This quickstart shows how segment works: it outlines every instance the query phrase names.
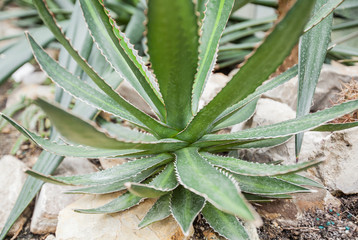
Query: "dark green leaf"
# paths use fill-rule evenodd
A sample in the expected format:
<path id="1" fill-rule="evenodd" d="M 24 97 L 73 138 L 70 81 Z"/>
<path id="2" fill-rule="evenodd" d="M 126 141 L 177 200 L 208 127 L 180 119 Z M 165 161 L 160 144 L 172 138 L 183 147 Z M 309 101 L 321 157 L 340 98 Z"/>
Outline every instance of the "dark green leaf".
<path id="1" fill-rule="evenodd" d="M 153 71 L 157 78 L 167 111 L 167 124 L 178 129 L 183 129 L 192 116 L 191 105 L 192 88 L 196 71 L 197 71 L 199 38 L 198 33 L 198 20 L 195 14 L 195 8 L 194 3 L 190 0 L 173 1 L 161 0 L 149 0 L 148 5 L 148 32 L 147 36 L 148 40 L 148 51 L 152 65 Z"/>

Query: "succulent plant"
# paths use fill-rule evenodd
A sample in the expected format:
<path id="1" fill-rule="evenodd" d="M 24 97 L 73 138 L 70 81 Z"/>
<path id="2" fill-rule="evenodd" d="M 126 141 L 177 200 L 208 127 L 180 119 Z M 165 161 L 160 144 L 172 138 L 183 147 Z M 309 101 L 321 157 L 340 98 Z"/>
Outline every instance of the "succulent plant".
<path id="1" fill-rule="evenodd" d="M 241 220 L 260 225 L 261 219 L 249 202 L 268 201 L 279 198 L 290 198 L 290 193 L 311 192 L 306 186 L 320 187 L 318 183 L 295 173 L 316 165 L 320 161 L 312 161 L 289 165 L 255 163 L 214 153 L 224 153 L 238 149 L 271 147 L 284 143 L 294 135 L 320 126 L 321 132 L 332 125 L 322 125 L 328 121 L 357 109 L 358 99 L 334 107 L 269 126 L 263 126 L 227 134 L 216 134 L 219 130 L 247 120 L 255 110 L 257 100 L 261 94 L 282 84 L 297 74 L 298 68 L 294 67 L 262 85 L 284 60 L 301 35 L 311 14 L 315 1 L 298 0 L 231 80 L 207 105 L 199 110 L 199 100 L 215 63 L 219 41 L 233 5 L 234 0 L 208 0 L 203 18 L 196 15 L 196 7 L 192 0 L 169 1 L 165 0 L 148 0 L 147 43 L 151 66 L 147 66 L 111 17 L 101 0 L 79 0 L 89 30 L 98 48 L 116 73 L 115 78 L 128 81 L 153 111 L 153 116 L 149 116 L 126 100 L 115 91 L 107 74 L 100 76 L 76 50 L 65 36 L 42 0 L 33 0 L 42 19 L 58 40 L 92 80 L 92 82 L 84 82 L 60 65 L 45 52 L 28 33 L 28 38 L 35 57 L 40 66 L 55 83 L 74 97 L 99 110 L 131 123 L 136 129 L 127 127 L 117 123 L 104 121 L 90 122 L 55 104 L 39 99 L 35 101 L 45 112 L 63 138 L 63 142 L 53 142 L 38 136 L 5 115 L 1 115 L 27 137 L 47 151 L 62 156 L 97 158 L 114 157 L 127 157 L 129 162 L 96 173 L 74 176 L 48 176 L 32 170 L 26 172 L 32 176 L 56 184 L 84 186 L 69 192 L 75 193 L 102 194 L 128 190 L 106 205 L 92 209 L 76 209 L 82 213 L 111 213 L 123 211 L 138 204 L 147 198 L 157 198 L 156 202 L 138 226 L 143 227 L 172 215 L 178 223 L 185 235 L 189 234 L 190 226 L 200 212 L 213 229 L 228 239 L 249 239 Z M 313 22 L 311 28 L 318 23 L 322 19 Z"/>

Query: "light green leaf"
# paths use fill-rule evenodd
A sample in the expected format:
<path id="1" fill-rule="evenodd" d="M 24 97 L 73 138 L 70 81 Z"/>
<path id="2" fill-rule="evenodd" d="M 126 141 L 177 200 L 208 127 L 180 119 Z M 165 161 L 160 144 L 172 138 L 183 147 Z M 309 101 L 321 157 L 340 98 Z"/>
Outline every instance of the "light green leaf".
<path id="1" fill-rule="evenodd" d="M 139 173 L 134 176 L 116 181 L 112 183 L 101 185 L 96 185 L 88 187 L 67 191 L 66 193 L 75 194 L 104 194 L 116 192 L 126 189 L 127 188 L 123 185 L 127 182 L 140 182 L 146 179 L 157 172 L 158 170 L 158 167 L 151 167 Z M 54 183 L 57 184 L 63 184 L 62 182 L 58 181 Z M 45 177 L 48 179 L 52 180 L 51 178 Z M 159 167 L 159 169 L 161 169 L 161 167 Z"/>
<path id="2" fill-rule="evenodd" d="M 173 216 L 180 226 L 185 236 L 189 235 L 190 228 L 194 220 L 199 213 L 205 205 L 205 199 L 202 197 L 184 188 L 183 186 L 180 186 L 174 190 L 172 194 L 170 208 Z"/>
<path id="3" fill-rule="evenodd" d="M 288 175 L 283 175 L 275 176 L 275 178 L 277 178 L 281 180 L 289 182 L 293 184 L 307 186 L 311 186 L 316 187 L 323 188 L 325 187 L 321 184 L 313 180 L 297 174 L 286 174 Z"/>
<path id="4" fill-rule="evenodd" d="M 254 100 L 253 100 L 234 113 L 227 117 L 222 119 L 221 121 L 215 122 L 214 127 L 211 132 L 215 131 L 238 124 L 244 122 L 252 117 L 256 110 L 257 103 L 259 98 L 258 98 Z"/>
<path id="5" fill-rule="evenodd" d="M 200 153 L 201 157 L 202 156 L 213 165 L 227 170 L 234 173 L 247 176 L 267 176 L 282 175 L 290 173 L 293 173 L 304 170 L 311 167 L 323 162 L 319 160 L 305 162 L 291 165 L 276 165 L 250 162 L 230 157 L 225 157 L 211 154 L 204 152 Z"/>
<path id="6" fill-rule="evenodd" d="M 165 111 L 163 103 L 159 94 L 154 87 L 156 83 L 153 75 L 151 74 L 141 58 L 130 43 L 128 39 L 119 30 L 114 21 L 110 16 L 107 10 L 105 9 L 101 0 L 92 0 L 88 1 L 80 0 L 82 10 L 89 29 L 98 47 L 111 65 L 121 77 L 125 79 L 137 90 L 140 95 L 153 109 L 159 116 L 164 117 Z"/>
<path id="7" fill-rule="evenodd" d="M 215 125 L 217 122 L 221 122 L 225 120 L 234 114 L 244 106 L 255 99 L 256 98 L 260 96 L 264 93 L 281 85 L 286 82 L 290 80 L 297 75 L 298 71 L 298 67 L 294 66 L 278 76 L 270 80 L 257 88 L 254 93 L 251 94 L 244 99 L 225 110 L 215 121 Z"/>
<path id="8" fill-rule="evenodd" d="M 170 216 L 171 214 L 170 208 L 170 204 L 171 194 L 167 194 L 165 195 L 160 197 L 152 207 L 147 213 L 146 215 L 141 221 L 137 227 L 141 228 L 145 227 L 154 222 L 162 220 Z"/>
<path id="9" fill-rule="evenodd" d="M 249 129 L 234 133 L 217 135 L 218 134 L 209 134 L 204 136 L 193 145 L 201 147 L 209 146 L 220 143 L 233 142 L 238 142 L 256 139 L 262 139 L 280 137 L 291 135 L 308 130 L 316 127 L 326 122 L 345 114 L 352 112 L 358 108 L 358 100 L 355 100 L 347 102 L 334 106 L 330 108 L 298 118 L 289 120 L 279 123 L 267 126 L 263 126 Z"/>
<path id="10" fill-rule="evenodd" d="M 165 164 L 172 160 L 172 156 L 168 154 L 161 154 L 156 156 L 144 158 L 133 160 L 129 162 L 101 171 L 93 173 L 81 175 L 71 176 L 46 176 L 59 184 L 74 185 L 96 185 L 107 184 L 132 177 L 143 171 L 152 167 L 160 166 Z"/>
<path id="11" fill-rule="evenodd" d="M 165 139 L 150 143 L 150 142 L 145 143 L 137 142 L 129 142 L 118 140 L 109 136 L 89 122 L 82 119 L 64 110 L 41 99 L 37 99 L 36 104 L 40 106 L 46 113 L 61 135 L 70 141 L 79 144 L 83 144 L 91 147 L 107 149 L 143 149 L 154 151 L 170 151 L 170 149 L 175 150 L 188 144 L 174 139 Z"/>
<path id="12" fill-rule="evenodd" d="M 326 3 L 321 6 L 315 13 L 311 18 L 307 24 L 306 24 L 304 32 L 308 32 L 311 29 L 318 24 L 335 10 L 340 4 L 344 2 L 344 0 L 327 0 Z"/>
<path id="13" fill-rule="evenodd" d="M 178 186 L 178 182 L 177 182 L 174 170 L 174 165 L 173 163 L 169 163 L 164 170 L 157 175 L 149 184 L 142 184 L 134 182 L 130 182 L 128 181 L 125 185 L 128 190 L 135 195 L 142 197 L 152 198 L 156 198 L 161 196 L 171 191 L 177 187 Z"/>
<path id="14" fill-rule="evenodd" d="M 127 149 L 121 150 L 109 149 L 86 147 L 79 146 L 65 145 L 59 144 L 42 138 L 31 132 L 23 127 L 19 125 L 13 120 L 5 115 L 4 116 L 1 112 L 0 115 L 5 119 L 24 135 L 36 144 L 41 147 L 45 150 L 51 153 L 62 156 L 83 157 L 91 158 L 106 157 L 114 157 L 136 155 L 140 155 L 143 150 L 133 149 Z"/>
<path id="15" fill-rule="evenodd" d="M 302 36 L 299 47 L 299 84 L 297 102 L 297 107 L 296 116 L 299 117 L 309 114 L 311 108 L 314 94 L 321 70 L 323 64 L 326 56 L 328 46 L 330 42 L 333 12 L 313 28 Z M 300 133 L 295 136 L 295 146 L 296 156 L 298 156 L 300 151 L 303 139 L 304 133 Z M 314 14 L 327 4 L 327 0 L 317 0 L 315 5 Z"/>
<path id="16" fill-rule="evenodd" d="M 234 0 L 211 0 L 206 2 L 206 9 L 204 15 L 203 23 L 201 27 L 201 31 L 199 51 L 199 60 L 197 73 L 195 77 L 193 88 L 192 97 L 192 108 L 193 114 L 197 112 L 200 97 L 202 94 L 205 84 L 210 76 L 216 61 L 216 57 L 218 49 L 219 40 L 228 20 L 231 10 L 233 6 Z"/>
<path id="17" fill-rule="evenodd" d="M 209 203 L 207 203 L 202 211 L 203 216 L 207 222 L 212 228 L 222 236 L 228 239 L 233 240 L 249 240 L 249 237 L 245 229 L 241 223 L 235 216 L 226 213 L 221 211 Z"/>
<path id="18" fill-rule="evenodd" d="M 46 53 L 35 41 L 28 33 L 28 39 L 31 45 L 32 49 L 37 61 L 41 67 L 52 80 L 65 90 L 78 99 L 87 103 L 99 109 L 117 116 L 127 120 L 143 128 L 145 128 L 142 123 L 135 118 L 132 114 L 123 108 L 115 101 L 109 97 L 105 94 L 95 89 L 72 74 L 61 66 Z"/>
<path id="19" fill-rule="evenodd" d="M 213 167 L 203 158 L 199 154 L 197 148 L 185 148 L 175 152 L 176 157 L 176 161 L 175 163 L 178 180 L 184 187 L 203 197 L 216 207 L 223 211 L 237 216 L 246 220 L 252 221 L 258 219 L 257 215 L 251 207 L 245 200 L 240 192 L 239 188 L 229 175 L 223 173 Z"/>
<path id="20" fill-rule="evenodd" d="M 263 195 L 269 195 L 274 194 L 272 195 L 292 193 L 305 192 L 311 192 L 309 189 L 296 185 L 290 183 L 286 181 L 283 181 L 279 179 L 271 177 L 267 177 L 255 176 L 256 177 L 233 174 L 234 179 L 237 181 L 242 191 L 247 193 Z"/>
<path id="21" fill-rule="evenodd" d="M 100 127 L 104 129 L 114 135 L 116 138 L 125 140 L 134 141 L 141 141 L 146 142 L 157 141 L 157 140 L 154 136 L 147 133 L 141 132 L 138 131 L 138 130 L 123 126 L 123 124 L 119 123 L 115 123 L 109 122 L 99 117 L 98 122 L 100 126 Z"/>
<path id="22" fill-rule="evenodd" d="M 247 149 L 264 148 L 268 148 L 277 146 L 282 144 L 288 141 L 292 136 L 285 136 L 287 137 L 282 137 L 266 139 L 247 141 L 229 144 L 225 144 L 209 147 L 203 149 L 204 151 L 213 152 L 223 152 L 224 150 L 228 151 L 238 149 Z"/>
<path id="23" fill-rule="evenodd" d="M 356 127 L 358 126 L 358 120 L 357 122 L 343 123 L 335 123 L 322 125 L 318 127 L 311 130 L 312 131 L 330 131 L 330 132 L 343 130 L 351 128 Z"/>
<path id="24" fill-rule="evenodd" d="M 218 93 L 214 99 L 210 102 L 195 116 L 186 129 L 177 136 L 180 139 L 184 139 L 188 141 L 194 141 L 204 135 L 211 126 L 213 121 L 223 112 L 229 107 L 244 99 L 266 80 L 276 69 L 291 51 L 292 48 L 296 43 L 302 32 L 304 26 L 310 15 L 311 10 L 314 5 L 314 1 L 298 0 L 296 3 L 286 15 L 284 19 L 279 22 L 276 27 L 264 42 L 248 60 L 246 63 L 224 88 Z M 294 29 L 291 25 L 295 25 Z M 240 89 L 239 93 L 236 89 Z"/>
<path id="25" fill-rule="evenodd" d="M 91 214 L 113 213 L 120 212 L 128 209 L 140 203 L 142 199 L 141 197 L 138 197 L 130 193 L 124 193 L 124 194 L 115 199 L 108 203 L 100 207 L 91 209 L 76 209 L 75 212 Z"/>
<path id="26" fill-rule="evenodd" d="M 195 74 L 197 69 L 199 40 L 198 31 L 198 20 L 195 14 L 195 8 L 194 3 L 190 0 L 173 1 L 161 0 L 148 0 L 148 22 L 147 26 L 148 30 L 147 39 L 148 37 L 148 51 L 153 70 L 157 78 L 167 111 L 167 124 L 178 129 L 183 129 L 192 116 L 191 103 L 192 88 Z"/>

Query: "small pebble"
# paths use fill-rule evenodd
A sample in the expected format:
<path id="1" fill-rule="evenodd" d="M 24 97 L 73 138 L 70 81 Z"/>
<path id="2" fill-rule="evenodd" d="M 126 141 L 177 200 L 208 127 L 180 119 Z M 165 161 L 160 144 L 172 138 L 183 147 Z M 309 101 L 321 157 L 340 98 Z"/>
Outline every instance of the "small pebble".
<path id="1" fill-rule="evenodd" d="M 329 212 L 333 212 L 333 210 L 331 209 L 329 209 Z"/>
<path id="2" fill-rule="evenodd" d="M 324 226 L 320 226 L 317 228 L 321 229 L 324 229 Z"/>
<path id="3" fill-rule="evenodd" d="M 332 220 L 331 223 L 333 226 L 335 224 Z"/>
<path id="4" fill-rule="evenodd" d="M 327 224 L 328 227 L 331 223 L 329 221 L 325 224 Z"/>
<path id="5" fill-rule="evenodd" d="M 340 213 L 336 213 L 338 217 L 339 215 L 340 217 Z"/>
<path id="6" fill-rule="evenodd" d="M 318 221 L 321 219 L 317 218 L 315 219 Z"/>
<path id="7" fill-rule="evenodd" d="M 347 231 L 350 230 L 350 229 L 347 225 L 345 228 Z"/>

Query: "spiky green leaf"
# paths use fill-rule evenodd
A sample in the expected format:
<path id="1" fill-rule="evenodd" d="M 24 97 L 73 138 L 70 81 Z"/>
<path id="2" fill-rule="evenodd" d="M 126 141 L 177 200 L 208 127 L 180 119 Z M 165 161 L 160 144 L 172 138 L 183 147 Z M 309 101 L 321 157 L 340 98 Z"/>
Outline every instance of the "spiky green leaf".
<path id="1" fill-rule="evenodd" d="M 250 162 L 231 157 L 227 157 L 210 154 L 206 152 L 203 152 L 199 154 L 207 160 L 213 165 L 218 167 L 223 168 L 231 172 L 247 176 L 269 176 L 282 175 L 290 173 L 293 173 L 304 170 L 311 167 L 323 162 L 319 160 L 304 162 L 300 163 L 291 165 L 275 165 L 262 163 L 258 163 Z"/>
<path id="2" fill-rule="evenodd" d="M 128 182 L 140 182 L 146 179 L 157 172 L 158 171 L 158 167 L 151 167 L 135 175 L 128 178 L 125 178 L 108 184 L 100 185 L 96 185 L 88 187 L 71 190 L 66 192 L 66 193 L 75 194 L 104 194 L 116 192 L 126 189 L 125 185 L 124 184 Z M 55 184 L 62 184 L 64 183 L 56 181 Z M 53 180 L 50 178 L 46 177 L 46 179 L 48 179 Z M 159 169 L 161 168 L 160 166 Z"/>
<path id="3" fill-rule="evenodd" d="M 299 47 L 299 84 L 297 100 L 297 107 L 296 116 L 299 117 L 303 116 L 309 113 L 311 108 L 314 94 L 321 70 L 323 64 L 326 56 L 328 46 L 330 42 L 333 13 L 328 16 L 316 26 L 309 31 L 305 33 L 301 39 Z M 300 151 L 303 139 L 304 133 L 300 133 L 295 136 L 295 144 L 296 156 L 298 156 Z M 327 4 L 327 0 L 317 0 L 315 5 L 314 14 L 320 10 L 323 6 Z"/>
<path id="4" fill-rule="evenodd" d="M 318 24 L 335 10 L 340 4 L 344 2 L 344 0 L 327 0 L 326 3 L 321 6 L 315 13 L 311 18 L 307 24 L 306 23 L 305 30 L 303 31 L 307 32 L 317 25 Z"/>
<path id="5" fill-rule="evenodd" d="M 197 111 L 200 97 L 203 91 L 205 84 L 212 72 L 216 59 L 217 52 L 218 50 L 219 40 L 228 20 L 231 10 L 233 6 L 234 0 L 211 0 L 206 2 L 206 9 L 204 12 L 204 17 L 203 22 L 201 27 L 201 31 L 199 53 L 199 62 L 198 68 L 193 87 L 192 100 L 192 108 L 194 114 Z"/>
<path id="6" fill-rule="evenodd" d="M 147 36 L 148 40 L 148 51 L 154 72 L 157 78 L 167 111 L 167 123 L 172 126 L 178 129 L 183 129 L 192 116 L 191 103 L 192 88 L 198 61 L 198 48 L 199 44 L 198 27 L 198 20 L 195 14 L 195 8 L 194 3 L 190 0 L 175 1 L 159 0 L 148 0 L 148 32 Z"/>
<path id="7" fill-rule="evenodd" d="M 204 136 L 193 145 L 202 147 L 206 146 L 210 146 L 221 143 L 230 142 L 230 141 L 234 142 L 247 141 L 247 140 L 271 138 L 280 137 L 291 135 L 311 129 L 340 116 L 352 112 L 358 108 L 358 100 L 352 100 L 315 113 L 310 114 L 299 118 L 289 120 L 279 123 L 267 126 L 263 126 L 245 130 L 239 132 L 228 134 L 214 135 L 216 134 L 209 134 Z"/>
<path id="8" fill-rule="evenodd" d="M 199 154 L 197 148 L 185 148 L 175 152 L 176 158 L 175 164 L 179 182 L 186 188 L 201 196 L 205 197 L 205 199 L 221 210 L 247 220 L 255 220 L 257 217 L 253 209 L 248 204 L 242 196 L 238 187 L 229 175 L 223 173 L 213 167 L 203 158 Z"/>
<path id="9" fill-rule="evenodd" d="M 41 67 L 52 80 L 67 92 L 68 92 L 75 97 L 99 109 L 117 116 L 127 120 L 135 124 L 144 128 L 143 124 L 139 121 L 129 112 L 123 108 L 115 101 L 111 98 L 102 92 L 95 89 L 72 74 L 61 66 L 46 53 L 35 41 L 28 33 L 28 39 L 30 43 L 35 57 L 37 61 Z"/>
<path id="10" fill-rule="evenodd" d="M 311 186 L 320 188 L 324 188 L 325 187 L 321 184 L 313 180 L 306 177 L 302 176 L 298 174 L 286 174 L 288 175 L 283 175 L 275 176 L 275 178 L 289 182 L 293 184 L 305 186 Z"/>
<path id="11" fill-rule="evenodd" d="M 133 149 L 126 149 L 122 150 L 108 149 L 87 147 L 67 145 L 65 145 L 53 142 L 40 137 L 18 124 L 12 119 L 0 113 L 0 115 L 5 119 L 19 131 L 28 138 L 36 144 L 45 150 L 51 153 L 62 156 L 83 157 L 93 158 L 104 157 L 114 157 L 136 155 L 136 154 L 140 155 L 143 150 Z"/>
<path id="12" fill-rule="evenodd" d="M 91 214 L 112 213 L 114 213 L 126 210 L 140 203 L 142 199 L 141 197 L 138 197 L 130 193 L 124 193 L 124 194 L 120 196 L 108 203 L 100 207 L 91 209 L 75 209 L 75 212 Z"/>
<path id="13" fill-rule="evenodd" d="M 354 122 L 346 123 L 335 123 L 322 125 L 318 127 L 311 130 L 312 131 L 338 131 L 347 129 L 351 128 L 356 127 L 358 126 L 358 121 Z"/>
<path id="14" fill-rule="evenodd" d="M 140 228 L 146 227 L 148 225 L 154 222 L 159 221 L 168 217 L 171 215 L 170 206 L 170 204 L 171 194 L 167 194 L 165 195 L 160 197 L 152 207 L 146 214 L 144 218 L 141 221 L 138 226 Z"/>
<path id="15" fill-rule="evenodd" d="M 140 95 L 153 109 L 159 116 L 164 117 L 165 111 L 160 95 L 154 87 L 155 83 L 154 77 L 149 71 L 140 57 L 128 40 L 118 28 L 106 9 L 105 9 L 101 0 L 92 0 L 88 1 L 80 0 L 82 10 L 89 29 L 99 48 L 112 66 L 119 74 L 121 78 L 125 79 L 137 90 Z"/>
<path id="16" fill-rule="evenodd" d="M 203 216 L 212 228 L 222 236 L 228 239 L 233 240 L 248 240 L 249 237 L 244 227 L 238 219 L 234 216 L 221 211 L 208 202 L 202 211 Z"/>
<path id="17" fill-rule="evenodd" d="M 47 178 L 51 178 L 52 180 L 62 184 L 73 185 L 94 185 L 107 184 L 115 182 L 123 179 L 127 179 L 149 168 L 156 166 L 160 166 L 167 163 L 172 160 L 172 156 L 168 154 L 162 154 L 152 157 L 138 159 L 101 171 L 93 173 L 81 175 L 71 176 L 58 176 L 54 177 L 50 176 L 46 176 Z"/>
<path id="18" fill-rule="evenodd" d="M 290 183 L 276 178 L 270 177 L 266 177 L 256 176 L 256 177 L 240 175 L 238 174 L 233 174 L 234 179 L 237 181 L 242 191 L 247 193 L 263 195 L 272 195 L 293 193 L 304 192 L 310 192 L 310 190 L 306 188 L 296 185 Z"/>
<path id="19" fill-rule="evenodd" d="M 182 186 L 180 186 L 174 190 L 172 194 L 170 207 L 174 218 L 179 224 L 185 236 L 189 235 L 190 228 L 194 220 L 198 214 L 203 208 L 206 200 L 202 197 L 186 189 Z"/>
<path id="20" fill-rule="evenodd" d="M 105 133 L 96 128 L 93 124 L 78 117 L 70 113 L 59 107 L 37 98 L 36 103 L 42 108 L 49 117 L 60 133 L 63 136 L 70 141 L 75 143 L 97 148 L 110 149 L 144 149 L 154 151 L 158 150 L 161 151 L 170 151 L 170 147 L 173 150 L 186 146 L 188 144 L 178 140 L 172 139 L 165 139 L 150 143 L 133 142 L 129 142 L 118 140 L 109 136 Z"/>

